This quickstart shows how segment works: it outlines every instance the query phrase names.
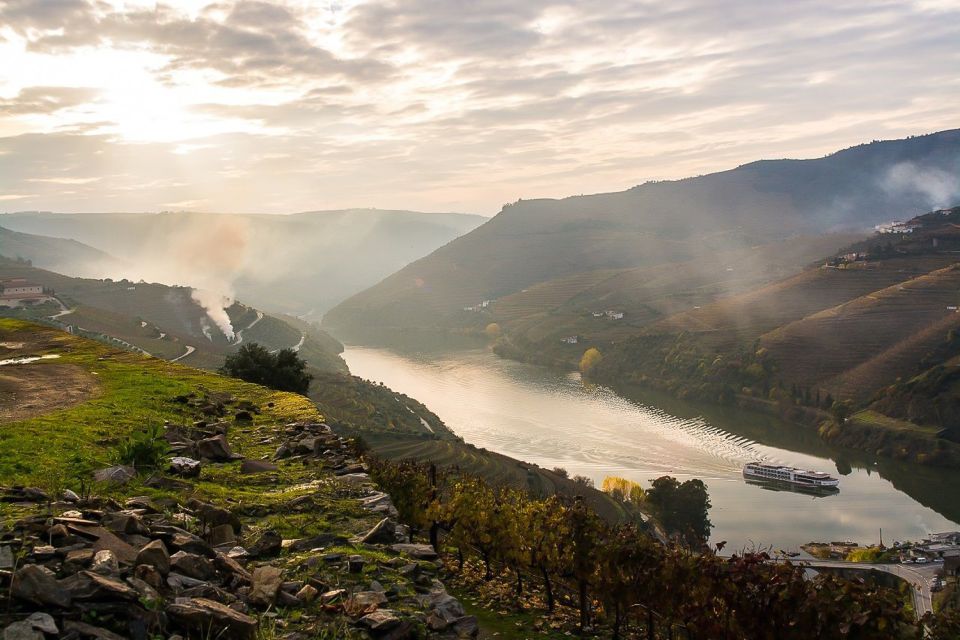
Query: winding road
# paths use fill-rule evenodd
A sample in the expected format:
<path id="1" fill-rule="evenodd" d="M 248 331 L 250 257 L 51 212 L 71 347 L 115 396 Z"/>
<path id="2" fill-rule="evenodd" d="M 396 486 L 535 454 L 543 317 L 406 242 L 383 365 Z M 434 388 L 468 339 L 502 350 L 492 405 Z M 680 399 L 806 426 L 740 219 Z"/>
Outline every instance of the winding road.
<path id="1" fill-rule="evenodd" d="M 235 346 L 241 344 L 243 340 L 243 332 L 250 329 L 263 319 L 264 315 L 262 311 L 257 311 L 257 316 L 248 326 L 243 329 L 238 330 L 236 333 L 236 341 L 234 344 Z"/>
<path id="2" fill-rule="evenodd" d="M 170 360 L 170 362 L 176 362 L 188 356 L 193 353 L 197 349 L 194 347 L 189 345 L 185 345 L 186 347 L 186 352 L 174 359 Z"/>
<path id="3" fill-rule="evenodd" d="M 795 564 L 808 566 L 815 570 L 819 568 L 858 571 L 869 571 L 874 570 L 892 574 L 908 582 L 912 591 L 915 611 L 918 618 L 929 612 L 933 611 L 930 583 L 937 571 L 942 565 L 938 563 L 932 563 L 921 565 L 912 565 L 880 563 L 859 563 L 831 560 L 805 559 L 793 561 Z"/>

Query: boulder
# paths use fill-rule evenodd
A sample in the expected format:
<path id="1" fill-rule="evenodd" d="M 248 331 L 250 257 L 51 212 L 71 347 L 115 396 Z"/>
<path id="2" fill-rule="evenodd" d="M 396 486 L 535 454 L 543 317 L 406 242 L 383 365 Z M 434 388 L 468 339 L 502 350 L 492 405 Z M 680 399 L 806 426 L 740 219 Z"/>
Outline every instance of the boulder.
<path id="1" fill-rule="evenodd" d="M 93 475 L 95 481 L 117 485 L 125 484 L 136 477 L 136 471 L 133 466 L 117 465 L 98 470 Z"/>
<path id="2" fill-rule="evenodd" d="M 203 581 L 208 581 L 214 577 L 216 573 L 213 563 L 205 557 L 195 554 L 182 551 L 178 551 L 170 557 L 170 566 L 172 570 L 189 577 Z"/>
<path id="3" fill-rule="evenodd" d="M 90 570 L 101 575 L 119 575 L 119 564 L 116 557 L 112 551 L 105 549 L 95 552 L 91 562 Z"/>
<path id="4" fill-rule="evenodd" d="M 171 564 L 169 552 L 164 544 L 161 540 L 155 540 L 144 546 L 137 555 L 136 560 L 136 565 L 148 565 L 154 567 L 163 577 L 169 573 Z"/>
<path id="5" fill-rule="evenodd" d="M 207 535 L 207 542 L 214 547 L 225 545 L 233 545 L 236 541 L 236 537 L 233 526 L 229 524 L 223 524 L 211 528 Z"/>
<path id="6" fill-rule="evenodd" d="M 243 474 L 251 474 L 272 471 L 276 471 L 279 467 L 275 464 L 265 460 L 244 459 L 241 464 L 240 471 Z"/>
<path id="7" fill-rule="evenodd" d="M 341 588 L 325 592 L 320 595 L 320 602 L 323 604 L 327 604 L 346 597 L 348 593 L 346 589 Z"/>
<path id="8" fill-rule="evenodd" d="M 202 598 L 189 598 L 184 600 L 178 600 L 166 607 L 166 613 L 173 620 L 190 629 L 201 629 L 209 631 L 211 637 L 217 637 L 221 631 L 229 632 L 225 637 L 235 638 L 242 640 L 254 637 L 257 627 L 257 623 L 255 619 L 218 602 Z"/>
<path id="9" fill-rule="evenodd" d="M 228 524 L 232 527 L 235 532 L 239 532 L 241 528 L 241 523 L 238 517 L 230 510 L 194 499 L 187 502 L 187 507 L 192 510 L 203 523 L 208 527 L 213 527 Z"/>
<path id="10" fill-rule="evenodd" d="M 40 631 L 34 628 L 27 620 L 12 623 L 3 630 L 3 640 L 44 640 L 44 634 Z"/>
<path id="11" fill-rule="evenodd" d="M 263 607 L 267 607 L 273 604 L 276 600 L 278 590 L 282 581 L 281 572 L 278 568 L 268 565 L 256 568 L 253 572 L 252 577 L 252 586 L 248 600 L 253 605 Z"/>
<path id="12" fill-rule="evenodd" d="M 65 608 L 70 606 L 72 599 L 70 592 L 58 583 L 54 574 L 47 569 L 37 565 L 26 565 L 16 572 L 12 578 L 11 595 L 16 598 L 40 605 L 48 605 Z"/>
<path id="13" fill-rule="evenodd" d="M 352 603 L 356 605 L 360 608 L 376 607 L 382 604 L 386 604 L 388 600 L 385 594 L 379 591 L 361 591 L 353 594 L 351 598 Z"/>
<path id="14" fill-rule="evenodd" d="M 96 640 L 125 640 L 124 637 L 106 629 L 76 620 L 66 620 L 63 627 L 70 637 L 94 638 Z"/>
<path id="15" fill-rule="evenodd" d="M 216 462 L 223 462 L 235 460 L 241 457 L 233 453 L 226 439 L 222 434 L 197 441 L 197 450 L 200 457 Z"/>
<path id="16" fill-rule="evenodd" d="M 392 545 L 392 549 L 397 552 L 406 554 L 416 559 L 425 560 L 434 560 L 438 558 L 438 555 L 431 545 L 423 544 L 411 544 L 402 543 Z"/>
<path id="17" fill-rule="evenodd" d="M 249 547 L 248 552 L 251 557 L 270 557 L 278 555 L 282 549 L 282 538 L 279 533 L 273 530 L 268 530 L 263 532 L 257 540 Z"/>
<path id="18" fill-rule="evenodd" d="M 238 580 L 244 582 L 250 582 L 252 578 L 251 574 L 245 569 L 233 557 L 219 552 L 214 560 L 215 567 L 222 573 L 234 576 Z"/>
<path id="19" fill-rule="evenodd" d="M 464 616 L 458 620 L 453 624 L 453 628 L 456 633 L 458 638 L 477 638 L 479 634 L 479 626 L 477 620 L 474 616 Z"/>
<path id="20" fill-rule="evenodd" d="M 364 626 L 376 633 L 382 633 L 400 625 L 400 619 L 395 615 L 393 611 L 385 609 L 380 609 L 362 617 L 359 622 Z"/>
<path id="21" fill-rule="evenodd" d="M 63 500 L 71 503 L 75 503 L 80 501 L 80 496 L 70 489 L 66 489 L 63 493 Z"/>
<path id="22" fill-rule="evenodd" d="M 348 571 L 351 573 L 361 573 L 366 562 L 362 555 L 351 555 L 348 559 Z"/>
<path id="23" fill-rule="evenodd" d="M 395 542 L 395 534 L 396 524 L 389 518 L 384 518 L 365 534 L 361 537 L 361 542 L 365 544 L 389 544 Z"/>
<path id="24" fill-rule="evenodd" d="M 186 478 L 194 478 L 199 476 L 202 469 L 202 462 L 188 457 L 180 456 L 176 456 L 171 459 L 169 468 L 170 472 Z"/>
<path id="25" fill-rule="evenodd" d="M 308 604 L 314 601 L 318 594 L 318 590 L 310 584 L 303 586 L 296 594 L 296 598 L 303 603 Z"/>
<path id="26" fill-rule="evenodd" d="M 115 578 L 101 575 L 88 571 L 81 572 L 68 577 L 61 581 L 60 585 L 69 590 L 72 599 L 77 601 L 112 602 L 121 600 L 134 601 L 138 600 L 139 596 L 135 589 Z"/>
<path id="27" fill-rule="evenodd" d="M 13 553 L 11 547 L 7 545 L 0 546 L 0 570 L 10 570 L 15 566 L 15 562 Z"/>
<path id="28" fill-rule="evenodd" d="M 51 615 L 41 612 L 37 612 L 30 615 L 26 620 L 35 629 L 49 635 L 57 635 L 59 631 L 54 619 Z"/>
<path id="29" fill-rule="evenodd" d="M 120 534 L 133 534 L 146 535 L 150 533 L 149 528 L 144 524 L 143 520 L 139 515 L 128 510 L 129 511 L 119 511 L 106 514 L 100 523 L 112 532 Z"/>

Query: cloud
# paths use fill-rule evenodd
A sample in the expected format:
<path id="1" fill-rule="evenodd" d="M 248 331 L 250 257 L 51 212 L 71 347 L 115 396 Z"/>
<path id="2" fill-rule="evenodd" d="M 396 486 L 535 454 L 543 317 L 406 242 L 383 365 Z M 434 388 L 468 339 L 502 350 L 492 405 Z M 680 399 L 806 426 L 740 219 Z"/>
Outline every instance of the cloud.
<path id="1" fill-rule="evenodd" d="M 261 1 L 156 4 L 146 1 L 18 0 L 0 5 L 0 32 L 13 34 L 0 53 L 15 53 L 20 67 L 37 69 L 1 86 L 10 97 L 0 107 L 0 185 L 4 192 L 33 194 L 23 205 L 53 209 L 157 209 L 165 203 L 194 203 L 210 209 L 284 211 L 347 206 L 381 206 L 495 212 L 503 202 L 530 197 L 621 189 L 649 179 L 681 177 L 726 168 L 762 157 L 809 157 L 875 138 L 898 137 L 957 126 L 954 106 L 960 96 L 960 9 L 945 2 L 806 0 L 794 3 L 612 0 L 598 4 L 565 0 L 347 0 L 335 3 Z M 105 175 L 66 194 L 31 178 L 81 179 Z M 44 77 L 45 87 L 31 87 L 30 77 Z"/>
<path id="2" fill-rule="evenodd" d="M 29 87 L 21 90 L 15 97 L 8 99 L 0 99 L 0 115 L 50 114 L 65 109 L 87 104 L 94 100 L 99 93 L 96 89 L 69 87 Z"/>

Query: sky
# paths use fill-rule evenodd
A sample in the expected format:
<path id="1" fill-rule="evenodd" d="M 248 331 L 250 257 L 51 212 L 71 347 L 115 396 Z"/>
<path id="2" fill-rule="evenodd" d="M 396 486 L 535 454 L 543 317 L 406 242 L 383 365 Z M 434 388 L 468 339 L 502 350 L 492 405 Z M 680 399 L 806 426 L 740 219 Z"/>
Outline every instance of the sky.
<path id="1" fill-rule="evenodd" d="M 672 0 L 600 0 L 576 2 L 545 0 L 306 0 L 225 2 L 77 0 L 0 0 L 0 211 L 233 211 L 274 213 L 354 207 L 370 207 L 494 214 L 508 201 L 620 190 L 648 181 L 703 174 L 762 158 L 814 157 L 870 140 L 895 138 L 960 127 L 960 0 Z"/>

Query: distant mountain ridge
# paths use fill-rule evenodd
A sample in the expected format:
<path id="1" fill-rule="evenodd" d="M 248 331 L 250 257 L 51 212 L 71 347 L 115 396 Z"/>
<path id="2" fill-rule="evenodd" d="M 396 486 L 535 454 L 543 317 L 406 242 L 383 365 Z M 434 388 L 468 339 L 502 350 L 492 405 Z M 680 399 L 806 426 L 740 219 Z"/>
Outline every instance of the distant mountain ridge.
<path id="1" fill-rule="evenodd" d="M 124 265 L 111 255 L 75 240 L 50 237 L 13 231 L 0 226 L 0 256 L 31 261 L 34 266 L 55 270 L 67 270 L 74 265 L 89 265 L 89 270 L 76 275 L 87 276 L 105 269 L 123 269 Z"/>
<path id="2" fill-rule="evenodd" d="M 542 282 L 589 271 L 651 266 L 694 260 L 705 254 L 743 250 L 802 234 L 813 235 L 837 229 L 862 229 L 904 214 L 915 215 L 949 203 L 949 198 L 960 190 L 960 129 L 899 140 L 868 143 L 813 160 L 768 160 L 747 164 L 732 170 L 680 180 L 647 183 L 622 192 L 573 197 L 560 200 L 522 200 L 508 206 L 488 222 L 337 306 L 327 314 L 324 324 L 346 336 L 360 329 L 396 329 L 461 327 L 472 321 L 462 314 L 464 308 L 511 294 Z"/>
<path id="3" fill-rule="evenodd" d="M 47 212 L 22 212 L 0 216 L 0 225 L 17 231 L 76 240 L 126 261 L 126 267 L 88 272 L 82 260 L 56 265 L 66 272 L 107 277 L 193 285 L 233 295 L 269 310 L 318 318 L 326 309 L 487 220 L 481 216 L 453 213 L 423 213 L 397 210 L 353 209 L 296 213 L 291 215 L 178 213 L 171 212 L 147 214 L 121 213 L 60 214 Z"/>

